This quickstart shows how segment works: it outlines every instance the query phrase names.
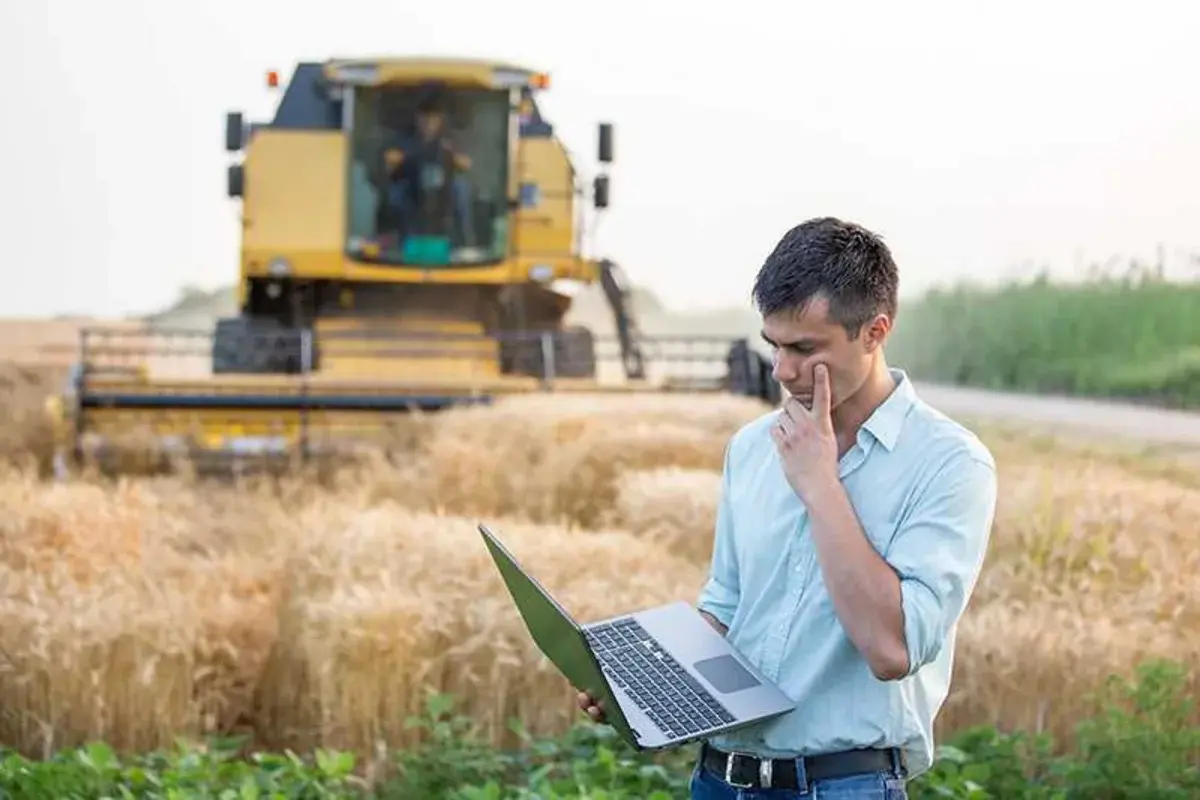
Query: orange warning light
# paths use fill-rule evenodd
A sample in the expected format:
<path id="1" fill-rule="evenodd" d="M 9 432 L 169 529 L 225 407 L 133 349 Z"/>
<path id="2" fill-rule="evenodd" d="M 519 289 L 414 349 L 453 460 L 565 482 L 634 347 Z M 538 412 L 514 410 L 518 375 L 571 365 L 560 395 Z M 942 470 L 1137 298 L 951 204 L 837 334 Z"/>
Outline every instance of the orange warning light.
<path id="1" fill-rule="evenodd" d="M 277 70 L 269 70 L 267 73 L 267 86 L 270 88 L 277 88 L 279 84 L 279 76 Z"/>

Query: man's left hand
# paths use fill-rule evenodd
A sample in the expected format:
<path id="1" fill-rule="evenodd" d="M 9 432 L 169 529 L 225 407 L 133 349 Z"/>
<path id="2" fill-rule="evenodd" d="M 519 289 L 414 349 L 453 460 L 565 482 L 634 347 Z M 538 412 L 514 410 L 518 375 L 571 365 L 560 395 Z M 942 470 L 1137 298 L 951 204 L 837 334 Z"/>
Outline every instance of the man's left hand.
<path id="1" fill-rule="evenodd" d="M 805 408 L 797 398 L 789 397 L 783 406 L 777 422 L 771 429 L 771 435 L 780 454 L 787 480 L 802 502 L 808 505 L 816 494 L 838 483 L 838 445 L 831 414 L 831 393 L 827 367 L 819 363 L 814 369 L 812 410 Z"/>
<path id="2" fill-rule="evenodd" d="M 470 157 L 458 151 L 450 141 L 443 139 L 441 145 L 444 151 L 449 154 L 457 169 L 464 171 L 470 170 L 471 162 Z"/>

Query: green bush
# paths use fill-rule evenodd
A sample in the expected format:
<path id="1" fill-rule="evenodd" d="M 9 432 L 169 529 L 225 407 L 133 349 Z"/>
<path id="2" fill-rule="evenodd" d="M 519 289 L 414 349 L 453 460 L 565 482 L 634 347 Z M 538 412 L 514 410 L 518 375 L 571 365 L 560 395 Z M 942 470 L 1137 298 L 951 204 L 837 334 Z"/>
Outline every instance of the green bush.
<path id="1" fill-rule="evenodd" d="M 1177 284 L 1153 280 L 1135 281 L 1104 280 L 1076 285 L 1059 285 L 1039 280 L 989 291 L 965 287 L 930 292 L 921 299 L 903 304 L 889 348 L 889 359 L 918 378 L 987 388 L 1134 399 L 1164 405 L 1200 407 L 1200 283 Z"/>
<path id="2" fill-rule="evenodd" d="M 581 724 L 560 738 L 540 740 L 525 735 L 525 746 L 517 752 L 497 752 L 473 735 L 470 721 L 454 715 L 449 698 L 433 696 L 426 716 L 409 722 L 425 729 L 424 745 L 395 755 L 387 765 L 372 765 L 374 782 L 350 754 L 320 751 L 305 759 L 292 754 L 245 753 L 236 740 L 216 740 L 203 747 L 179 745 L 174 750 L 122 759 L 103 743 L 91 744 L 38 762 L 11 752 L 0 752 L 0 798 L 219 798 L 223 799 L 361 797 L 467 800 L 668 800 L 685 796 L 695 753 L 694 747 L 656 754 L 637 753 L 623 744 L 608 727 Z M 1073 750 L 1059 753 L 1047 737 L 982 728 L 963 731 L 940 750 L 935 766 L 910 785 L 913 800 L 944 798 L 967 800 L 1133 800 L 1171 800 L 1200 797 L 1200 731 L 1194 726 L 1194 701 L 1184 695 L 1184 670 L 1176 665 L 1155 662 L 1140 668 L 1134 681 L 1112 680 L 1100 716 L 1080 722 Z"/>
<path id="3" fill-rule="evenodd" d="M 273 798 L 330 798 L 351 796 L 362 786 L 352 774 L 354 759 L 349 754 L 318 752 L 310 759 L 302 759 L 293 754 L 254 753 L 239 758 L 237 744 L 215 741 L 203 748 L 181 744 L 171 751 L 122 760 L 106 745 L 100 742 L 60 753 L 45 761 L 33 761 L 11 752 L 0 753 L 0 798 L 79 800 L 99 798 L 222 798 L 245 800 Z"/>

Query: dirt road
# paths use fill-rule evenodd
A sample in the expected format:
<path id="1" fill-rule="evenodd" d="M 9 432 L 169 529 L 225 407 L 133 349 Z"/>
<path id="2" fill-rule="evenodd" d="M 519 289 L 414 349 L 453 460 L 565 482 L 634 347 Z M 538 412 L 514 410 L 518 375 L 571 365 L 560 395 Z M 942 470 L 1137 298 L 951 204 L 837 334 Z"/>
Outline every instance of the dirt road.
<path id="1" fill-rule="evenodd" d="M 1200 447 L 1200 413 L 1156 409 L 1096 400 L 996 392 L 915 382 L 921 397 L 949 415 L 1007 422 L 1026 422 L 1040 426 L 1067 427 L 1078 431 L 1160 444 L 1175 444 Z"/>

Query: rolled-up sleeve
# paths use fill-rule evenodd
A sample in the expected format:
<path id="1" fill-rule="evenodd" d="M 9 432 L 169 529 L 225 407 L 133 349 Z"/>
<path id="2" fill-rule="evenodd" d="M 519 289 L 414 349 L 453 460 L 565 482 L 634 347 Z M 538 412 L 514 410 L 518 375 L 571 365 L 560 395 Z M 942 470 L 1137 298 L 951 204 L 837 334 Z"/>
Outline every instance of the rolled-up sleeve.
<path id="1" fill-rule="evenodd" d="M 709 576 L 699 596 L 697 607 L 711 614 L 728 628 L 731 624 L 736 610 L 740 594 L 730 490 L 731 482 L 731 455 L 732 445 L 726 448 L 714 533 L 713 548 Z"/>
<path id="2" fill-rule="evenodd" d="M 910 676 L 936 659 L 941 652 L 950 630 L 962 615 L 977 582 L 989 543 L 997 495 L 997 476 L 994 462 L 985 451 L 962 450 L 949 457 L 926 487 L 893 538 L 886 557 L 901 579 L 901 598 Z"/>

